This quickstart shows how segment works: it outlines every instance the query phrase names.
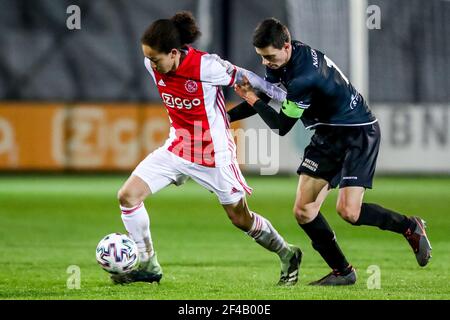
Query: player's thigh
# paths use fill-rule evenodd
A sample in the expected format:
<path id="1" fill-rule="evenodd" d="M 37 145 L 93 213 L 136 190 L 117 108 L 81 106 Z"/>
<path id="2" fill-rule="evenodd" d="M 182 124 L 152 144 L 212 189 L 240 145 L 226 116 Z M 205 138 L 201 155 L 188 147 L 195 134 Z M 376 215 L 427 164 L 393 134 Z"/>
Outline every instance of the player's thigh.
<path id="1" fill-rule="evenodd" d="M 365 188 L 357 186 L 353 186 L 355 187 L 347 187 L 341 188 L 339 189 L 337 203 L 340 204 L 344 207 L 350 206 L 356 206 L 360 207 L 362 203 L 365 191 Z"/>
<path id="2" fill-rule="evenodd" d="M 136 201 L 140 200 L 141 201 L 151 194 L 151 191 L 147 183 L 139 177 L 132 174 L 121 187 L 118 193 L 118 197 L 120 201 L 127 200 L 136 199 Z"/>
<path id="3" fill-rule="evenodd" d="M 310 176 L 306 174 L 300 174 L 299 179 L 294 208 L 294 210 L 299 211 L 307 211 L 308 209 L 315 210 L 319 210 L 321 206 L 329 192 L 329 183 L 325 180 L 321 178 Z"/>
<path id="4" fill-rule="evenodd" d="M 215 194 L 222 205 L 226 205 L 238 203 L 243 197 L 244 199 L 246 193 L 251 195 L 252 189 L 247 184 L 237 164 L 231 164 L 227 166 L 219 167 L 207 167 L 195 164 L 186 169 L 185 173 L 195 181 L 211 192 Z"/>
<path id="5" fill-rule="evenodd" d="M 165 187 L 171 184 L 179 185 L 185 182 L 187 178 L 184 174 L 179 171 L 180 163 L 177 162 L 177 157 L 173 155 L 168 151 L 160 148 L 148 155 L 145 159 L 141 161 L 132 173 L 130 177 L 121 189 L 128 194 L 133 193 L 134 196 L 137 193 L 140 197 L 144 196 L 144 198 L 150 194 L 154 194 Z"/>
<path id="6" fill-rule="evenodd" d="M 361 207 L 365 191 L 365 187 L 355 186 L 345 187 L 339 189 L 338 197 L 336 207 L 336 209 L 340 216 L 346 220 L 352 222 L 356 222 L 359 217 Z"/>
<path id="7" fill-rule="evenodd" d="M 326 127 L 322 127 L 317 129 L 315 133 L 312 137 L 309 145 L 305 149 L 303 160 L 296 172 L 300 175 L 306 175 L 310 177 L 327 181 L 332 188 L 336 187 L 336 177 L 340 176 L 346 148 L 345 141 L 341 137 L 342 128 Z M 316 182 L 306 181 L 310 184 L 311 183 L 317 184 Z"/>

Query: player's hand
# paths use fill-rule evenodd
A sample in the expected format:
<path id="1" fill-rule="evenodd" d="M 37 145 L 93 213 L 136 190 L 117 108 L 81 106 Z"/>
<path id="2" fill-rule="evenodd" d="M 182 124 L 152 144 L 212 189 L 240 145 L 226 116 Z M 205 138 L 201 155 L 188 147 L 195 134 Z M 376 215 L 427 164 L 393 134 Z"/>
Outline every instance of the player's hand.
<path id="1" fill-rule="evenodd" d="M 234 89 L 237 95 L 248 102 L 251 106 L 253 106 L 255 102 L 259 99 L 250 83 L 245 75 L 244 77 L 243 75 L 243 82 L 239 84 L 235 84 Z"/>

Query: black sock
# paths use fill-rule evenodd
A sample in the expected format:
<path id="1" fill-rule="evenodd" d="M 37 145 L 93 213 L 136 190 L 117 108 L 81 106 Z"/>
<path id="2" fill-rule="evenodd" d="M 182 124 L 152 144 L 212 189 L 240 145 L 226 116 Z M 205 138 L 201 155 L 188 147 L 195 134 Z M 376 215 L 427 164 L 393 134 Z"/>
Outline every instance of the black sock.
<path id="1" fill-rule="evenodd" d="M 387 230 L 398 233 L 403 234 L 410 228 L 413 228 L 414 222 L 406 216 L 384 208 L 376 204 L 362 203 L 360 215 L 357 221 L 353 225 L 361 225 L 376 226 L 383 230 Z"/>
<path id="2" fill-rule="evenodd" d="M 312 241 L 312 245 L 315 250 L 319 252 L 322 257 L 332 269 L 339 272 L 344 275 L 351 271 L 351 267 L 345 257 L 336 241 L 335 235 L 320 211 L 316 218 L 310 222 L 305 224 L 299 224 L 300 226 L 306 233 Z"/>

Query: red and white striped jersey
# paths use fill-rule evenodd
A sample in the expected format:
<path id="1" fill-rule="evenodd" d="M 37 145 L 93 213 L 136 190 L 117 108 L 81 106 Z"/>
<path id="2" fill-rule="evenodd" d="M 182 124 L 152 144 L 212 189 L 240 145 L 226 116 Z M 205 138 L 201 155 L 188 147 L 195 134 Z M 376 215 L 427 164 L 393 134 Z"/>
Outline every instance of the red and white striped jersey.
<path id="1" fill-rule="evenodd" d="M 229 165 L 236 159 L 236 146 L 229 130 L 230 126 L 227 117 L 223 92 L 221 86 L 234 86 L 234 72 L 229 73 L 223 65 L 217 60 L 216 56 L 188 47 L 186 56 L 178 67 L 176 71 L 163 74 L 151 68 L 150 60 L 145 57 L 145 65 L 156 84 L 169 116 L 171 126 L 169 137 L 163 146 L 176 155 L 188 161 L 210 167 L 220 167 Z"/>

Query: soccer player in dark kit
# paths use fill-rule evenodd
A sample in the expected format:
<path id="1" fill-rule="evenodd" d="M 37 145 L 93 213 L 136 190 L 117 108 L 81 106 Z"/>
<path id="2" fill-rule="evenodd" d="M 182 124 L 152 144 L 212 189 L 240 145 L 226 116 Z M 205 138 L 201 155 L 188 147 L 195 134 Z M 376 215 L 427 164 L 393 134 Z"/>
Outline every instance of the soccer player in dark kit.
<path id="1" fill-rule="evenodd" d="M 248 81 L 235 86 L 235 91 L 245 101 L 228 112 L 231 121 L 236 121 L 258 113 L 267 125 L 278 134 L 282 136 L 289 132 L 296 122 L 301 119 L 307 129 L 316 129 L 310 143 L 306 148 L 303 160 L 298 169 L 299 180 L 294 209 L 295 218 L 300 226 L 312 240 L 312 245 L 320 254 L 332 270 L 328 275 L 309 284 L 314 285 L 350 285 L 356 283 L 356 272 L 347 260 L 338 245 L 333 231 L 319 210 L 330 189 L 340 186 L 336 208 L 339 215 L 350 224 L 357 226 L 364 225 L 373 226 L 403 235 L 412 247 L 419 265 L 424 267 L 431 257 L 431 246 L 426 234 L 424 221 L 418 217 L 408 217 L 376 204 L 362 202 L 366 187 L 371 189 L 380 142 L 380 129 L 377 120 L 362 97 L 334 63 L 324 54 L 299 41 L 292 41 L 288 28 L 272 17 L 263 21 L 257 27 L 253 36 L 253 44 L 257 53 L 262 59 L 262 64 L 266 66 L 266 81 L 283 85 L 288 92 L 279 113 L 266 103 L 271 100 L 255 91 Z"/>

